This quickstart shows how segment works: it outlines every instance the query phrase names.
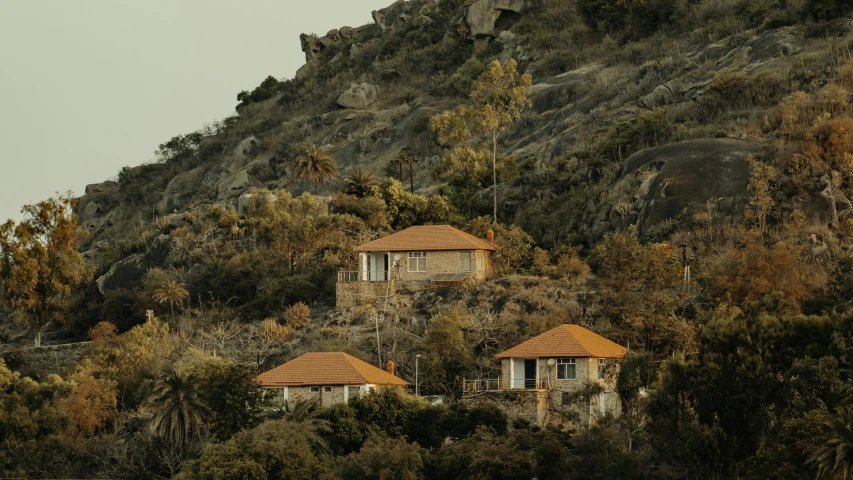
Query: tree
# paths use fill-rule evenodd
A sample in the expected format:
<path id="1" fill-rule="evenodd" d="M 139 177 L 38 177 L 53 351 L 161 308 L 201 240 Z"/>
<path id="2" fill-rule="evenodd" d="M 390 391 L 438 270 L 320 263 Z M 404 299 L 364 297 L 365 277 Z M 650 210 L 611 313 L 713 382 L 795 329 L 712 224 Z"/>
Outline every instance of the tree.
<path id="1" fill-rule="evenodd" d="M 62 450 L 62 436 L 68 423 L 63 411 L 55 407 L 54 401 L 71 393 L 72 387 L 56 375 L 50 375 L 45 382 L 37 382 L 8 369 L 4 361 L 0 358 L 0 477 L 7 478 L 27 477 L 30 473 L 34 477 L 42 477 L 55 476 L 56 471 L 49 471 L 57 456 Z"/>
<path id="2" fill-rule="evenodd" d="M 319 194 L 319 186 L 326 183 L 330 179 L 338 175 L 338 169 L 335 159 L 314 144 L 312 144 L 305 148 L 305 154 L 296 159 L 296 163 L 293 171 L 297 179 L 314 183 L 315 187 L 315 194 Z"/>
<path id="3" fill-rule="evenodd" d="M 152 393 L 148 398 L 147 403 L 153 414 L 148 428 L 160 437 L 168 440 L 177 445 L 184 445 L 200 439 L 207 425 L 211 412 L 199 393 L 199 378 L 194 374 L 189 374 L 172 371 L 162 375 L 155 384 Z"/>
<path id="4" fill-rule="evenodd" d="M 261 374 L 261 366 L 272 352 L 277 349 L 284 347 L 293 334 L 292 328 L 278 324 L 274 319 L 266 319 L 261 324 L 259 328 L 252 328 L 244 341 L 244 349 L 252 358 L 256 363 L 258 374 Z"/>
<path id="5" fill-rule="evenodd" d="M 472 149 L 469 144 L 472 137 L 478 135 L 486 137 L 490 144 L 491 150 L 488 156 L 491 161 L 493 190 L 493 219 L 497 224 L 497 178 L 498 140 L 507 128 L 520 118 L 523 109 L 531 104 L 529 97 L 531 93 L 532 77 L 526 74 L 520 75 L 517 70 L 517 63 L 512 59 L 502 63 L 498 61 L 491 62 L 475 83 L 469 97 L 470 101 L 450 112 L 445 112 L 432 119 L 432 125 L 437 134 L 440 142 L 454 145 L 450 155 L 457 162 L 463 164 L 476 164 L 483 156 L 483 152 Z"/>
<path id="6" fill-rule="evenodd" d="M 832 478 L 847 480 L 853 477 L 853 410 L 849 407 L 838 408 L 837 416 L 828 421 L 833 436 L 811 457 L 810 462 L 818 467 L 818 478 Z"/>
<path id="7" fill-rule="evenodd" d="M 218 439 L 223 441 L 228 439 L 238 432 L 255 427 L 259 424 L 263 397 L 262 391 L 254 380 L 255 375 L 252 368 L 239 365 L 220 359 L 214 359 L 206 364 L 202 372 L 199 390 L 212 414 L 210 424 L 212 434 Z"/>
<path id="8" fill-rule="evenodd" d="M 379 184 L 377 177 L 361 167 L 353 172 L 344 179 L 345 184 L 344 193 L 362 198 L 369 192 L 372 187 Z"/>
<path id="9" fill-rule="evenodd" d="M 69 421 L 72 439 L 76 440 L 81 436 L 93 434 L 116 415 L 117 390 L 115 381 L 101 378 L 95 378 L 90 370 L 79 366 L 74 374 L 68 379 L 74 390 L 72 394 L 57 401 L 57 407 L 65 413 Z"/>
<path id="10" fill-rule="evenodd" d="M 164 276 L 155 280 L 151 286 L 152 292 L 152 299 L 156 302 L 160 304 L 168 303 L 170 307 L 172 321 L 175 321 L 175 305 L 182 306 L 184 301 L 189 298 L 189 293 L 184 284 L 175 279 Z"/>
<path id="11" fill-rule="evenodd" d="M 261 480 L 272 479 L 295 480 L 311 480 L 324 477 L 327 468 L 313 452 L 311 442 L 302 425 L 286 421 L 268 421 L 257 428 L 239 433 L 225 443 L 208 445 L 199 460 L 189 467 L 200 480 Z"/>
<path id="12" fill-rule="evenodd" d="M 359 480 L 418 480 L 423 478 L 423 463 L 422 454 L 426 452 L 416 444 L 409 443 L 402 439 L 394 439 L 378 434 L 373 434 L 357 453 L 352 453 L 342 459 L 341 464 L 341 477 L 346 479 Z"/>
<path id="13" fill-rule="evenodd" d="M 22 208 L 25 219 L 17 225 L 11 220 L 0 227 L 0 282 L 7 302 L 27 323 L 36 335 L 36 345 L 40 346 L 40 333 L 47 323 L 56 319 L 61 321 L 61 315 L 67 307 L 72 290 L 89 275 L 79 251 L 81 236 L 77 224 L 77 217 L 72 211 L 76 202 L 70 193 Z"/>

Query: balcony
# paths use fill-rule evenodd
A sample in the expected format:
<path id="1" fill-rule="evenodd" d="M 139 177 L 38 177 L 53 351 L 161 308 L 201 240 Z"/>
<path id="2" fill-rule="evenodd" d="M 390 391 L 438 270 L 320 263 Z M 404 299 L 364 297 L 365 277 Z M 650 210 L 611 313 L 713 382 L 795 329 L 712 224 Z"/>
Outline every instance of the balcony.
<path id="1" fill-rule="evenodd" d="M 338 282 L 345 283 L 355 282 L 359 281 L 359 272 L 355 271 L 338 271 Z"/>
<path id="2" fill-rule="evenodd" d="M 544 391 L 548 389 L 544 379 L 515 379 L 509 382 L 504 382 L 501 378 L 495 379 L 463 380 L 463 394 L 468 394 L 480 392 L 509 391 Z"/>

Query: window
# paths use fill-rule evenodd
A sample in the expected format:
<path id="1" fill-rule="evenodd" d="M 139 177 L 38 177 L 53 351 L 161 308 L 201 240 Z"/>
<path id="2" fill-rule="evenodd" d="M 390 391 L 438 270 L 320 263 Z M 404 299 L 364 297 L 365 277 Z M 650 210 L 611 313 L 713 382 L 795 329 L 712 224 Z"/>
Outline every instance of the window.
<path id="1" fill-rule="evenodd" d="M 472 271 L 472 254 L 469 250 L 469 252 L 460 252 L 460 271 L 467 272 Z"/>
<path id="2" fill-rule="evenodd" d="M 607 367 L 607 363 L 605 359 L 599 359 L 598 362 L 598 377 L 601 381 L 606 379 Z"/>
<path id="3" fill-rule="evenodd" d="M 359 396 L 359 392 L 360 390 L 358 386 L 351 385 L 348 389 L 348 399 L 353 399 L 358 397 Z"/>
<path id="4" fill-rule="evenodd" d="M 561 405 L 569 405 L 570 403 L 569 393 L 567 392 L 561 392 Z"/>
<path id="5" fill-rule="evenodd" d="M 427 252 L 408 252 L 408 272 L 427 272 Z"/>
<path id="6" fill-rule="evenodd" d="M 313 393 L 319 393 L 320 391 L 320 387 L 318 386 L 314 386 L 310 387 L 310 392 Z"/>
<path id="7" fill-rule="evenodd" d="M 327 386 L 323 387 L 324 392 L 332 392 L 332 387 L 330 386 Z"/>
<path id="8" fill-rule="evenodd" d="M 572 380 L 576 379 L 576 358 L 557 358 L 557 379 L 564 380 Z"/>

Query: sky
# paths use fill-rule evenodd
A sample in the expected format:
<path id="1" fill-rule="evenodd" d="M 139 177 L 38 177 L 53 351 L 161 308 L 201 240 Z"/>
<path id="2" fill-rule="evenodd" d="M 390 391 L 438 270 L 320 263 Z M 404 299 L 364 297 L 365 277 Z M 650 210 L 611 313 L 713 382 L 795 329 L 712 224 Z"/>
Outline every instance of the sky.
<path id="1" fill-rule="evenodd" d="M 233 114 L 238 92 L 255 88 L 267 75 L 289 79 L 306 60 L 298 42 L 300 33 L 325 34 L 330 29 L 371 23 L 370 11 L 390 5 L 394 0 L 0 0 L 0 223 L 9 217 L 20 221 L 20 207 L 68 190 L 82 196 L 86 185 L 114 178 L 122 166 L 133 166 L 152 161 L 156 146 L 176 135 L 195 131 L 207 123 Z"/>

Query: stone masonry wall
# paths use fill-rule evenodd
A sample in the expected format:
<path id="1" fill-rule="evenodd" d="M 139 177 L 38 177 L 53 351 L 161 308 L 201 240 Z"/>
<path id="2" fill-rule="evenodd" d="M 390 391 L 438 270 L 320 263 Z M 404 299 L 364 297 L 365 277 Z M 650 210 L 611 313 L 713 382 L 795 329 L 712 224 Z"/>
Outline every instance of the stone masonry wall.
<path id="1" fill-rule="evenodd" d="M 60 374 L 74 367 L 89 347 L 91 342 L 77 343 L 45 346 L 34 348 L 27 348 L 2 351 L 0 354 L 10 369 L 18 371 L 23 375 L 35 378 L 43 378 L 52 373 Z"/>
<path id="2" fill-rule="evenodd" d="M 423 281 L 430 279 L 434 275 L 442 273 L 462 273 L 460 267 L 461 251 L 432 251 L 427 253 L 427 267 L 426 272 L 409 272 L 408 261 L 408 252 L 398 252 L 401 256 L 399 263 L 398 279 L 404 282 Z M 483 280 L 487 278 L 487 273 L 491 271 L 489 252 L 483 251 L 471 251 L 472 257 L 472 269 L 469 276 L 476 280 Z M 480 271 L 476 268 L 480 266 Z"/>
<path id="3" fill-rule="evenodd" d="M 572 380 L 565 379 L 557 380 L 556 365 L 548 365 L 548 358 L 539 358 L 539 378 L 544 379 L 547 392 L 543 392 L 547 397 L 535 407 L 538 409 L 536 416 L 544 421 L 541 426 L 558 422 L 562 422 L 562 413 L 576 414 L 580 424 L 585 426 L 596 421 L 601 417 L 600 400 L 598 396 L 591 398 L 588 405 L 562 405 L 562 392 L 574 393 L 583 390 L 590 382 L 601 383 L 605 388 L 605 411 L 608 415 L 617 416 L 621 415 L 621 401 L 615 390 L 615 380 L 618 370 L 618 366 L 608 373 L 608 378 L 602 381 L 598 379 L 598 358 L 576 358 L 576 378 Z M 505 385 L 511 385 L 511 359 L 503 359 L 501 363 L 502 380 Z M 534 415 L 532 409 L 526 416 L 531 419 Z M 542 413 L 543 407 L 547 413 Z M 503 392 L 494 392 L 500 394 Z"/>
<path id="4" fill-rule="evenodd" d="M 502 409 L 507 415 L 510 422 L 518 419 L 525 420 L 535 425 L 540 425 L 544 422 L 548 407 L 548 396 L 546 391 L 529 391 L 519 390 L 515 391 L 505 390 L 499 391 L 480 392 L 464 396 L 461 401 L 470 407 L 487 403 L 493 403 Z"/>
<path id="5" fill-rule="evenodd" d="M 357 305 L 363 301 L 374 301 L 377 299 L 383 298 L 387 295 L 394 295 L 397 290 L 397 281 L 391 281 L 390 290 L 387 282 L 374 282 L 359 281 L 355 282 L 337 282 L 336 287 L 336 308 L 347 308 Z"/>

